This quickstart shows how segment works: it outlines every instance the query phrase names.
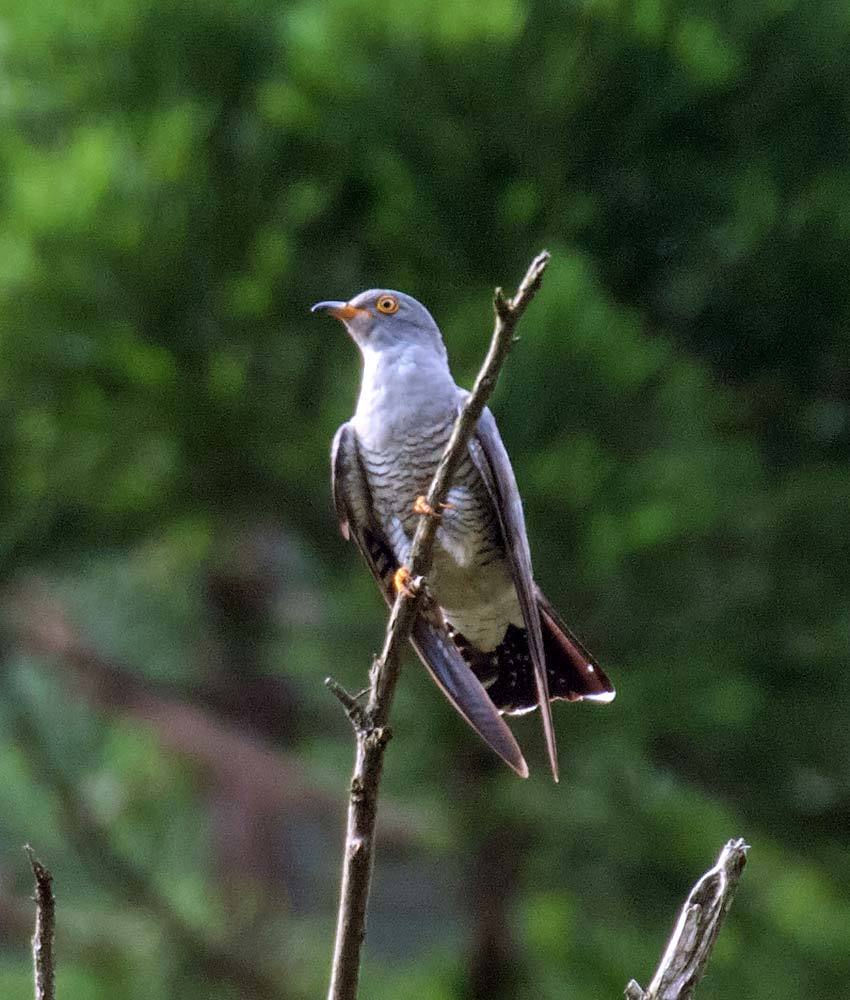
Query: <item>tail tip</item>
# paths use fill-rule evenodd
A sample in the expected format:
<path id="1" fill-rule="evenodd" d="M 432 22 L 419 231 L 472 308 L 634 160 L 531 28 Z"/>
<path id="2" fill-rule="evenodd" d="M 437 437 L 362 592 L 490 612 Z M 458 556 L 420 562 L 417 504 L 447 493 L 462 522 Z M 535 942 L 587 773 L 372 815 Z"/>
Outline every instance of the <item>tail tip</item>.
<path id="1" fill-rule="evenodd" d="M 608 690 L 600 692 L 581 695 L 581 700 L 602 704 L 607 704 L 613 701 L 616 696 L 616 691 L 612 688 Z"/>

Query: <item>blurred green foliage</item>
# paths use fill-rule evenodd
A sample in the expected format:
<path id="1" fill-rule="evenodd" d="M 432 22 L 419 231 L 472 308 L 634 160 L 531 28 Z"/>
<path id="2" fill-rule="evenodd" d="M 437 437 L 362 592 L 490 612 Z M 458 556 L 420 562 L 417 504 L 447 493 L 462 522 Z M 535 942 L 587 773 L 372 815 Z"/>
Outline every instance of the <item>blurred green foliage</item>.
<path id="1" fill-rule="evenodd" d="M 523 491 L 539 581 L 608 667 L 620 691 L 613 706 L 557 708 L 564 782 L 548 783 L 536 717 L 515 724 L 534 771 L 524 784 L 488 759 L 413 661 L 403 675 L 386 778 L 388 821 L 411 842 L 381 850 L 362 990 L 367 997 L 616 997 L 629 977 L 648 980 L 679 901 L 730 835 L 753 843 L 752 863 L 700 994 L 703 999 L 842 996 L 850 950 L 850 770 L 849 679 L 850 219 L 846 4 L 765 0 L 735 7 L 692 0 L 307 1 L 282 5 L 260 0 L 104 0 L 99 4 L 7 0 L 0 19 L 0 551 L 7 585 L 38 577 L 96 650 L 162 699 L 233 725 L 252 745 L 277 746 L 305 782 L 300 804 L 245 854 L 241 806 L 257 775 L 220 777 L 228 750 L 201 752 L 148 704 L 91 695 L 80 674 L 6 632 L 0 716 L 0 915 L 27 894 L 22 842 L 31 840 L 58 878 L 62 997 L 264 997 L 238 962 L 257 963 L 288 998 L 320 995 L 329 953 L 351 734 L 320 683 L 327 672 L 356 689 L 380 640 L 384 612 L 363 566 L 337 536 L 328 495 L 327 447 L 335 427 L 352 412 L 359 369 L 352 344 L 307 313 L 309 303 L 375 286 L 400 287 L 426 302 L 443 327 L 458 380 L 471 378 L 487 345 L 491 286 L 515 282 L 540 246 L 555 258 L 493 403 Z M 27 909 L 4 933 L 0 994 L 28 992 Z M 339 805 L 316 819 L 312 789 Z"/>

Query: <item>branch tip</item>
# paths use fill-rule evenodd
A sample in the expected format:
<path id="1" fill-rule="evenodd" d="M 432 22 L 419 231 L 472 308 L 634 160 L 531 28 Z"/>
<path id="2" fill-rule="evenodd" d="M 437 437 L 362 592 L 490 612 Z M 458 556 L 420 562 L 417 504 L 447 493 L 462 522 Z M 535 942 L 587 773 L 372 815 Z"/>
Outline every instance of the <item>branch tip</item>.
<path id="1" fill-rule="evenodd" d="M 352 724 L 358 732 L 365 727 L 365 713 L 363 708 L 356 697 L 352 695 L 332 677 L 328 675 L 324 682 L 329 691 L 339 700 Z"/>
<path id="2" fill-rule="evenodd" d="M 514 296 L 509 303 L 511 312 L 519 316 L 525 309 L 541 286 L 543 275 L 551 257 L 548 251 L 544 250 L 537 255 L 528 268 Z"/>
<path id="3" fill-rule="evenodd" d="M 53 880 L 53 875 L 37 858 L 31 845 L 27 844 L 22 849 L 27 853 L 32 873 L 36 880 L 37 890 L 41 892 L 49 891 L 51 885 Z"/>
<path id="4" fill-rule="evenodd" d="M 690 1000 L 696 987 L 705 974 L 705 968 L 725 917 L 730 907 L 746 862 L 746 856 L 749 846 L 742 838 L 734 838 L 725 844 L 713 867 L 703 874 L 691 890 L 677 917 L 675 926 L 658 967 L 648 987 L 644 991 L 633 979 L 625 989 L 626 1000 Z"/>
<path id="5" fill-rule="evenodd" d="M 54 948 L 55 926 L 55 900 L 52 890 L 53 875 L 37 858 L 31 846 L 27 844 L 24 848 L 29 858 L 31 869 L 36 881 L 35 901 L 36 905 L 35 930 L 31 941 L 35 984 L 35 1000 L 55 1000 L 55 965 Z"/>

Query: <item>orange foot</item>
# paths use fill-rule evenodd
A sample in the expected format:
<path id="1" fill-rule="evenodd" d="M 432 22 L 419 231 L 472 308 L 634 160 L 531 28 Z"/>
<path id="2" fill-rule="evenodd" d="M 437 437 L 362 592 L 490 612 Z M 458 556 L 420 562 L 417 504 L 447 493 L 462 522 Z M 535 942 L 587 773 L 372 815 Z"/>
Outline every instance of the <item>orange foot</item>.
<path id="1" fill-rule="evenodd" d="M 424 495 L 420 495 L 415 500 L 413 506 L 413 512 L 420 515 L 440 517 L 442 512 L 436 510 L 428 503 L 427 499 Z M 440 503 L 439 505 L 442 510 L 449 509 L 453 509 L 454 504 L 448 503 Z"/>
<path id="2" fill-rule="evenodd" d="M 408 568 L 402 565 L 395 572 L 393 578 L 393 583 L 396 593 L 403 592 L 407 598 L 413 598 L 418 591 L 419 586 L 418 579 L 414 579 Z"/>

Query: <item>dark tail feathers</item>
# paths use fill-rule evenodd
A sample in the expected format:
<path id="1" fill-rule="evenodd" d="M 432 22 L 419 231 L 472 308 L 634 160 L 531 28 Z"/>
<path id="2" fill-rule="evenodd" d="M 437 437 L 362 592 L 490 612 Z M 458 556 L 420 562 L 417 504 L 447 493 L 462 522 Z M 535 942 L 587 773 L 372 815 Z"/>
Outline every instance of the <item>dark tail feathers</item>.
<path id="1" fill-rule="evenodd" d="M 539 589 L 537 595 L 540 614 L 550 700 L 558 699 L 572 701 L 586 700 L 607 702 L 613 699 L 615 691 L 604 671 L 577 638 L 571 632 Z M 509 625 L 502 643 L 490 654 L 471 647 L 458 633 L 453 636 L 463 655 L 499 710 L 508 714 L 521 714 L 538 707 L 538 700 L 532 663 L 525 629 Z"/>

